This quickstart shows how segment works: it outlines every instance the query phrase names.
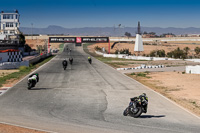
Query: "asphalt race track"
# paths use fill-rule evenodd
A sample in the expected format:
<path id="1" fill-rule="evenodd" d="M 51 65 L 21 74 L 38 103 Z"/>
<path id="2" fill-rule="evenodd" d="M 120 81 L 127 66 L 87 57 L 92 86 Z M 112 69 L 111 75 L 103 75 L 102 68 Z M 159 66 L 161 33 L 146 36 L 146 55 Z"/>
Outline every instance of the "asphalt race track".
<path id="1" fill-rule="evenodd" d="M 88 55 L 84 53 L 82 47 L 75 47 L 74 44 L 67 44 L 65 45 L 72 49 L 71 53 L 65 48 L 63 53 L 57 56 L 44 66 L 37 71 L 40 76 L 40 82 L 31 90 L 27 90 L 27 79 L 23 80 L 0 97 L 0 122 L 4 122 L 55 132 L 64 133 L 68 132 L 79 133 L 125 133 L 123 132 L 139 133 L 143 132 L 148 133 L 200 133 L 200 119 L 197 117 L 186 111 L 167 99 L 144 86 L 136 81 L 133 80 L 103 63 L 93 58 L 92 59 L 92 64 L 89 64 L 87 60 Z M 145 92 L 149 98 L 148 112 L 139 118 L 126 117 L 122 115 L 123 111 L 128 105 L 130 97 L 137 96 L 144 92 Z M 64 58 L 69 58 L 71 55 L 74 60 L 72 67 L 68 64 L 67 70 L 63 70 L 61 63 Z"/>

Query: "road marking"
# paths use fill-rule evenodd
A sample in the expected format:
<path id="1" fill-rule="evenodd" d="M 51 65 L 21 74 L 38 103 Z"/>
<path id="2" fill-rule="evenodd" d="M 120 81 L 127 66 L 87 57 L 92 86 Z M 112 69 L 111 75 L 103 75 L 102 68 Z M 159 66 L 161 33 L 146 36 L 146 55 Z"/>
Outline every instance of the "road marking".
<path id="1" fill-rule="evenodd" d="M 10 87 L 3 87 L 1 88 L 0 89 L 0 95 L 4 94 Z"/>

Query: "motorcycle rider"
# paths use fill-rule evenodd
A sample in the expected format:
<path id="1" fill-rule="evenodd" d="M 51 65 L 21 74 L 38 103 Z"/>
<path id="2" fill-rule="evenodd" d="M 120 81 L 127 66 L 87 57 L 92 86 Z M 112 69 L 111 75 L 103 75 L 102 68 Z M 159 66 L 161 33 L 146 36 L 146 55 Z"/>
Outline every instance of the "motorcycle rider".
<path id="1" fill-rule="evenodd" d="M 88 58 L 89 63 L 91 64 L 92 60 L 90 56 Z"/>
<path id="2" fill-rule="evenodd" d="M 130 100 L 129 106 L 133 106 L 133 112 L 137 112 L 136 103 L 136 101 L 141 102 L 143 102 L 145 99 L 148 103 L 148 96 L 147 98 L 146 93 L 142 93 L 144 94 L 139 95 L 141 96 L 130 98 L 131 102 Z M 146 106 L 145 111 L 146 111 L 147 111 L 147 107 Z M 146 113 L 146 112 L 145 112 L 145 113 Z"/>
<path id="3" fill-rule="evenodd" d="M 72 65 L 73 61 L 73 58 L 71 56 L 69 59 L 70 64 Z"/>
<path id="4" fill-rule="evenodd" d="M 67 67 L 68 63 L 66 59 L 64 59 L 62 63 L 63 64 L 63 68 Z"/>
<path id="5" fill-rule="evenodd" d="M 28 80 L 32 80 L 33 86 L 34 87 L 35 86 L 38 81 L 39 83 L 39 74 L 38 73 L 34 73 L 30 75 L 28 79 Z"/>

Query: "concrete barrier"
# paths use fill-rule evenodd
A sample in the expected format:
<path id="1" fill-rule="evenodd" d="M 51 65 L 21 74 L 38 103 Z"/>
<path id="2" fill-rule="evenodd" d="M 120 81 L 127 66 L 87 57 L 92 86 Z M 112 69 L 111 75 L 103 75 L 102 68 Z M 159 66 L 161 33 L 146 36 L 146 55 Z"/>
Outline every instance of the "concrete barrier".
<path id="1" fill-rule="evenodd" d="M 156 61 L 159 60 L 168 60 L 168 58 L 156 57 L 155 57 L 152 59 Z"/>
<path id="2" fill-rule="evenodd" d="M 103 57 L 108 57 L 115 58 L 119 57 L 115 54 L 103 54 Z"/>
<path id="3" fill-rule="evenodd" d="M 200 62 L 200 59 L 184 59 L 187 61 Z"/>
<path id="4" fill-rule="evenodd" d="M 0 63 L 0 69 L 3 70 L 13 69 L 17 69 L 21 66 L 29 66 L 29 61 L 24 61 L 20 62 L 6 62 Z"/>
<path id="5" fill-rule="evenodd" d="M 159 65 L 149 66 L 151 65 L 147 66 L 143 64 L 143 65 L 137 67 L 131 68 L 116 68 L 116 70 L 128 70 L 141 69 L 155 68 L 163 68 L 165 66 L 163 65 Z"/>
<path id="6" fill-rule="evenodd" d="M 40 55 L 30 60 L 29 59 L 29 64 L 33 64 L 36 63 L 42 59 L 48 58 L 47 57 L 52 55 L 51 52 L 50 54 L 46 54 Z"/>
<path id="7" fill-rule="evenodd" d="M 178 59 L 163 57 L 149 57 L 139 56 L 135 56 L 123 54 L 105 54 L 98 51 L 95 51 L 95 53 L 99 55 L 103 55 L 103 57 L 119 58 L 127 59 L 140 60 L 150 60 L 148 61 L 153 60 L 157 61 L 160 60 L 181 60 L 183 59 Z M 184 59 L 187 61 L 200 62 L 200 59 Z"/>
<path id="8" fill-rule="evenodd" d="M 99 55 L 104 55 L 104 53 L 97 51 L 94 52 Z"/>

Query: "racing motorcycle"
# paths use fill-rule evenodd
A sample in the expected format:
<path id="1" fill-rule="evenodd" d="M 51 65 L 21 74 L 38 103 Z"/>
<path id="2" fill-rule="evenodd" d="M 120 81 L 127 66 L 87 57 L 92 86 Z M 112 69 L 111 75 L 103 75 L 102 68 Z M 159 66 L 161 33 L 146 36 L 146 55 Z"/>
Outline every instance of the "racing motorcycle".
<path id="1" fill-rule="evenodd" d="M 72 65 L 73 61 L 73 58 L 69 58 L 70 65 Z"/>
<path id="2" fill-rule="evenodd" d="M 32 79 L 28 79 L 28 87 L 26 87 L 30 90 L 33 86 L 34 88 L 36 84 L 36 81 Z"/>
<path id="3" fill-rule="evenodd" d="M 128 115 L 133 117 L 136 118 L 140 117 L 142 113 L 146 113 L 147 112 L 148 100 L 149 99 L 138 99 L 134 101 L 130 101 L 130 103 L 133 102 L 135 102 L 136 108 L 134 108 L 133 104 L 129 104 L 129 106 L 124 110 L 123 115 L 126 116 Z"/>

